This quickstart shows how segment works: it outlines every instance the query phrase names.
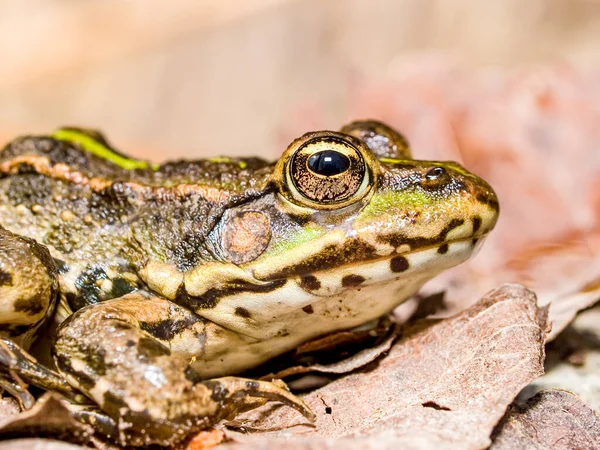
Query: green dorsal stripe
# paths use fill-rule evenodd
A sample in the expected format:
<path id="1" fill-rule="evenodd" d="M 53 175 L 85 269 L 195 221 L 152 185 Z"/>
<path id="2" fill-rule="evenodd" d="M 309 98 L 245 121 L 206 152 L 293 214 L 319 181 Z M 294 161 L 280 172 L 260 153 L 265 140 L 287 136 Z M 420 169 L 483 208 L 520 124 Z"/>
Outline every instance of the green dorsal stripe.
<path id="1" fill-rule="evenodd" d="M 64 129 L 60 129 L 51 134 L 51 137 L 55 139 L 78 144 L 85 150 L 96 156 L 107 160 L 122 168 L 130 170 L 135 169 L 145 169 L 149 167 L 156 171 L 159 167 L 159 164 L 151 164 L 147 161 L 131 159 L 121 155 L 101 143 L 90 136 L 78 130 Z"/>

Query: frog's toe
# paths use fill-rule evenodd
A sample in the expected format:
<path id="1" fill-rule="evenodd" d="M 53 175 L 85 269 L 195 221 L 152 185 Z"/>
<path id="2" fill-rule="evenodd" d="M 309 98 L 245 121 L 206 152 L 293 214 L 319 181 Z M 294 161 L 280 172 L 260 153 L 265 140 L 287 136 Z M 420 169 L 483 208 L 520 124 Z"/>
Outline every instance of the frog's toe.
<path id="1" fill-rule="evenodd" d="M 0 388 L 14 397 L 17 401 L 21 410 L 21 411 L 29 409 L 33 407 L 35 403 L 35 399 L 31 393 L 27 390 L 27 386 L 17 375 L 11 374 L 0 373 Z"/>
<path id="2" fill-rule="evenodd" d="M 77 403 L 86 402 L 86 397 L 73 389 L 61 375 L 39 363 L 36 359 L 11 340 L 0 337 L 0 386 L 18 400 L 22 409 L 28 409 L 33 406 L 34 400 L 27 390 L 29 384 L 33 385 L 45 390 L 51 390 L 60 393 L 68 399 Z"/>
<path id="3" fill-rule="evenodd" d="M 278 401 L 296 410 L 313 423 L 316 417 L 313 411 L 298 397 L 292 394 L 281 380 L 275 380 L 271 382 L 235 377 L 223 377 L 204 382 L 213 392 L 213 396 L 218 399 L 223 404 L 223 408 L 231 411 L 230 419 L 241 412 L 252 409 L 269 401 Z"/>

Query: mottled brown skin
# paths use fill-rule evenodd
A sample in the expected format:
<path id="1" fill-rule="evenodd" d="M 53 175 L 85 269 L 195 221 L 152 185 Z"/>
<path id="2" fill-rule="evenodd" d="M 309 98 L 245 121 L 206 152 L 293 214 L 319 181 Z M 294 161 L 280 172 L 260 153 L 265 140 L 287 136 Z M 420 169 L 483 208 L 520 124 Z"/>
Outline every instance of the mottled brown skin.
<path id="1" fill-rule="evenodd" d="M 44 137 L 28 137 L 15 140 L 4 149 L 0 161 L 0 174 L 6 174 L 0 181 L 0 206 L 4 206 L 2 225 L 10 229 L 16 229 L 55 249 L 61 274 L 68 272 L 73 264 L 80 265 L 82 260 L 90 262 L 84 267 L 76 269 L 79 274 L 72 286 L 60 286 L 73 310 L 105 299 L 118 297 L 136 289 L 142 283 L 136 274 L 154 254 L 183 271 L 203 261 L 216 261 L 220 259 L 206 238 L 223 211 L 233 204 L 238 204 L 262 193 L 271 168 L 260 159 L 244 159 L 245 169 L 241 169 L 238 161 L 213 163 L 205 160 L 196 162 L 176 162 L 162 165 L 160 169 L 127 170 L 108 163 L 105 159 L 83 152 L 71 144 Z M 95 284 L 98 279 L 112 280 L 113 288 L 105 291 Z"/>
<path id="2" fill-rule="evenodd" d="M 387 125 L 378 121 L 372 120 L 359 120 L 351 123 L 343 127 L 340 131 L 355 137 L 365 142 L 370 149 L 380 157 L 402 160 L 410 160 L 412 157 L 408 142 L 405 137 L 398 132 Z"/>
<path id="3" fill-rule="evenodd" d="M 18 138 L 0 153 L 0 225 L 48 247 L 57 267 L 61 298 L 57 314 L 60 325 L 52 345 L 57 372 L 41 367 L 10 339 L 21 339 L 23 347 L 50 316 L 56 289 L 47 287 L 46 300 L 34 296 L 34 288 L 14 286 L 17 292 L 29 295 L 17 314 L 30 327 L 20 336 L 7 328 L 0 343 L 0 366 L 5 366 L 3 382 L 11 387 L 10 372 L 39 387 L 58 391 L 75 403 L 91 400 L 97 407 L 86 405 L 73 410 L 76 416 L 123 445 L 173 444 L 203 428 L 270 400 L 279 400 L 311 419 L 314 414 L 280 382 L 267 383 L 226 376 L 252 367 L 323 333 L 360 325 L 392 309 L 438 272 L 463 261 L 495 224 L 499 205 L 491 187 L 455 163 L 412 161 L 404 137 L 383 124 L 369 120 L 348 125 L 345 133 L 314 132 L 295 140 L 276 164 L 256 159 L 218 159 L 168 163 L 157 167 L 127 168 L 99 133 L 81 133 L 102 147 L 102 157 L 80 142 L 43 136 Z M 327 175 L 313 171 L 310 158 L 325 151 L 342 161 L 342 169 Z M 0 289 L 26 265 L 19 264 L 0 279 Z M 9 251 L 5 261 L 14 264 L 16 255 Z M 47 277 L 53 281 L 50 261 Z M 22 239 L 8 233 L 10 241 Z"/>

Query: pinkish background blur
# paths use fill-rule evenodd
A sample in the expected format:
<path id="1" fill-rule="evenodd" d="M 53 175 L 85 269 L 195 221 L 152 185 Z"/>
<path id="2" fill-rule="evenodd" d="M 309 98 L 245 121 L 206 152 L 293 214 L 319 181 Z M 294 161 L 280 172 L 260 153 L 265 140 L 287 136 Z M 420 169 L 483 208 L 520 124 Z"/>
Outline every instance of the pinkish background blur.
<path id="1" fill-rule="evenodd" d="M 418 137 L 446 123 L 421 104 L 436 103 L 436 89 L 452 90 L 454 69 L 493 79 L 499 68 L 514 69 L 559 62 L 591 72 L 600 66 L 600 0 L 544 0 L 485 2 L 478 0 L 222 0 L 218 1 L 184 0 L 166 2 L 161 0 L 0 0 L 0 140 L 4 142 L 17 134 L 47 132 L 64 123 L 103 129 L 111 141 L 125 152 L 159 161 L 168 158 L 252 154 L 275 158 L 293 138 L 313 128 L 337 129 L 348 119 L 378 115 L 405 129 L 418 157 L 436 156 L 436 148 L 454 144 L 432 135 L 425 143 Z M 470 89 L 452 94 L 469 102 Z M 415 91 L 413 83 L 422 81 L 430 87 Z M 392 107 L 389 95 L 394 94 Z"/>

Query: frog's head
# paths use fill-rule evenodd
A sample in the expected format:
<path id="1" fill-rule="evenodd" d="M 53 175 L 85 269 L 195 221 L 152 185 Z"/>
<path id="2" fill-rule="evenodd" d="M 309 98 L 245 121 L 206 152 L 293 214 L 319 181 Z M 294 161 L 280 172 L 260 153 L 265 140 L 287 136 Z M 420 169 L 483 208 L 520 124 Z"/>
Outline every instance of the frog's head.
<path id="1" fill-rule="evenodd" d="M 389 311 L 419 289 L 423 283 L 442 271 L 463 262 L 472 255 L 496 223 L 499 210 L 496 194 L 486 182 L 454 162 L 412 160 L 405 140 L 397 132 L 378 122 L 354 122 L 339 132 L 324 131 L 308 133 L 292 142 L 271 171 L 264 188 L 252 199 L 230 206 L 221 218 L 210 241 L 218 244 L 213 251 L 229 264 L 229 276 L 218 266 L 214 271 L 205 266 L 187 276 L 185 281 L 187 293 L 204 299 L 208 279 L 220 281 L 218 305 L 202 309 L 201 314 L 215 322 L 255 337 L 291 334 L 308 335 L 357 325 Z M 302 314 L 311 314 L 310 324 L 305 323 Z M 229 282 L 223 282 L 224 273 Z"/>
<path id="2" fill-rule="evenodd" d="M 279 160 L 272 173 L 272 181 L 276 188 L 273 210 L 278 214 L 270 214 L 270 239 L 265 251 L 250 264 L 255 277 L 262 280 L 296 277 L 313 281 L 304 284 L 329 286 L 329 291 L 396 278 L 405 273 L 434 275 L 467 259 L 495 225 L 499 211 L 497 197 L 490 185 L 455 162 L 421 161 L 411 159 L 405 140 L 398 134 L 379 122 L 354 122 L 339 132 L 324 131 L 308 133 L 293 142 Z"/>

